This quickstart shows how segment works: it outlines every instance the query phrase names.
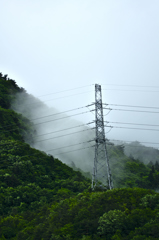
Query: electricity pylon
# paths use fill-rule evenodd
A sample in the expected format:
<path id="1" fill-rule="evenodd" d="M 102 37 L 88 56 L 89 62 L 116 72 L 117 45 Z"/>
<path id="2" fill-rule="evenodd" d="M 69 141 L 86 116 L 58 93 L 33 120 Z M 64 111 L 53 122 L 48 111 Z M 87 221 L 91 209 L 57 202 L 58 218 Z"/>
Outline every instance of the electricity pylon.
<path id="1" fill-rule="evenodd" d="M 95 126 L 96 131 L 95 144 L 95 152 L 94 165 L 92 179 L 92 188 L 98 187 L 111 189 L 113 188 L 113 184 L 111 176 L 111 173 L 107 151 L 105 133 L 104 126 L 103 109 L 102 100 L 101 85 L 95 84 L 95 122 L 96 128 Z"/>

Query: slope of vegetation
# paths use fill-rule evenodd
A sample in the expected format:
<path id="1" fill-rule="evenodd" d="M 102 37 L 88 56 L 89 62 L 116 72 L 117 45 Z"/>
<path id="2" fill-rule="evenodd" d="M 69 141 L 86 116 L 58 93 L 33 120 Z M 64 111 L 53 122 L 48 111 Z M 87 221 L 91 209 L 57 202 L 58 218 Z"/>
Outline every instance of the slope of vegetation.
<path id="1" fill-rule="evenodd" d="M 121 188 L 134 187 L 138 187 L 156 190 L 159 188 L 159 162 L 156 161 L 154 165 L 151 161 L 146 166 L 143 162 L 138 159 L 136 159 L 131 156 L 129 157 L 124 154 L 124 148 L 121 146 L 116 146 L 112 144 L 111 148 L 109 149 L 108 150 L 110 161 L 112 172 L 113 179 L 114 183 L 114 187 Z"/>
<path id="2" fill-rule="evenodd" d="M 34 125 L 26 118 L 10 109 L 12 101 L 16 98 L 16 94 L 20 92 L 26 94 L 24 89 L 18 87 L 14 80 L 8 79 L 6 75 L 0 74 L 0 175 L 0 239 L 36 240 L 40 240 L 44 239 L 48 240 L 91 239 L 151 239 L 159 239 L 159 194 L 153 191 L 158 188 L 159 176 L 159 166 L 158 162 L 145 165 L 141 161 L 125 155 L 122 146 L 117 146 L 113 145 L 108 148 L 112 171 L 115 189 L 111 190 L 103 191 L 99 189 L 92 191 L 90 187 L 90 180 L 83 176 L 79 171 L 75 171 L 71 168 L 54 157 L 31 147 L 23 140 L 28 138 L 31 142 L 34 135 Z"/>

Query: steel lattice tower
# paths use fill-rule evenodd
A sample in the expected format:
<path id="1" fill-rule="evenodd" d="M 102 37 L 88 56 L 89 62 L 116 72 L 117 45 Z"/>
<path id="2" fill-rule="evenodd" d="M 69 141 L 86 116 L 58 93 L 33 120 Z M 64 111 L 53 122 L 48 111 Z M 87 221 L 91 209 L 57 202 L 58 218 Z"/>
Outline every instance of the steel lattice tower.
<path id="1" fill-rule="evenodd" d="M 94 165 L 92 179 L 92 187 L 93 189 L 98 186 L 99 187 L 111 189 L 113 188 L 113 183 L 111 177 L 111 172 L 109 164 L 108 154 L 107 153 L 106 142 L 104 126 L 103 110 L 102 99 L 101 86 L 97 84 L 95 84 L 95 121 L 96 127 L 95 148 L 95 152 Z"/>

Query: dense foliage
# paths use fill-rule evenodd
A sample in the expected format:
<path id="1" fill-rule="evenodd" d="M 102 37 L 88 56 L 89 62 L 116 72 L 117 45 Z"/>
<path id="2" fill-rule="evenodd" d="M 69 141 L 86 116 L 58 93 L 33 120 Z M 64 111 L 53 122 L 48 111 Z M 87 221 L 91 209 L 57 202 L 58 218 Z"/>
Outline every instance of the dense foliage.
<path id="1" fill-rule="evenodd" d="M 122 146 L 111 145 L 108 150 L 111 161 L 112 172 L 115 189 L 105 191 L 98 189 L 92 191 L 90 187 L 90 180 L 84 177 L 79 171 L 75 171 L 68 166 L 52 156 L 31 147 L 23 139 L 33 139 L 34 131 L 34 125 L 26 118 L 10 109 L 12 101 L 16 98 L 16 94 L 20 92 L 26 94 L 25 90 L 18 87 L 14 80 L 8 79 L 6 75 L 0 74 L 0 175 L 0 239 L 37 240 L 48 239 L 46 240 L 93 239 L 95 240 L 100 239 L 159 239 L 159 194 L 154 191 L 158 188 L 159 176 L 159 166 L 158 162 L 146 164 L 134 158 L 126 156 Z"/>

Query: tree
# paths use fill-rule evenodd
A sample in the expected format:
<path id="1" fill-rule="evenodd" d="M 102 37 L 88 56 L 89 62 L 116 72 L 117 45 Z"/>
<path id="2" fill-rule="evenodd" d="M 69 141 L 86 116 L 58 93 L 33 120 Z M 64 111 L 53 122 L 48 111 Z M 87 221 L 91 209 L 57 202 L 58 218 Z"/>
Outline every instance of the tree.
<path id="1" fill-rule="evenodd" d="M 105 236 L 108 238 L 106 239 L 111 239 L 111 238 L 119 228 L 121 231 L 124 227 L 124 222 L 126 218 L 126 213 L 120 210 L 110 210 L 109 212 L 105 213 L 104 213 L 102 217 L 100 217 L 99 221 L 98 234 L 101 236 Z"/>

